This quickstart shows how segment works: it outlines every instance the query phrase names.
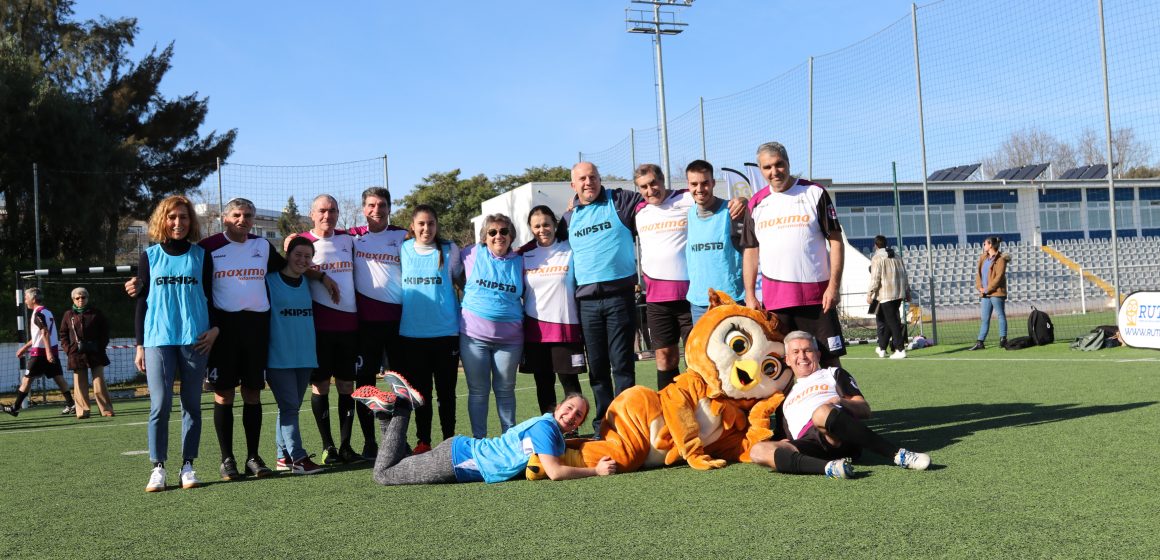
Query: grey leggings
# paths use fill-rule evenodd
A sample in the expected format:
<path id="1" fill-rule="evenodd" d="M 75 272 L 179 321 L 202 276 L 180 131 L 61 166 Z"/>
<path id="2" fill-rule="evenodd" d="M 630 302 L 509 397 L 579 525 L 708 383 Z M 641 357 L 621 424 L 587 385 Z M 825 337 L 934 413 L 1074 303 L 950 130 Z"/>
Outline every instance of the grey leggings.
<path id="1" fill-rule="evenodd" d="M 380 423 L 381 443 L 374 467 L 373 475 L 375 482 L 385 485 L 431 484 L 456 482 L 452 461 L 452 446 L 450 438 L 445 440 L 428 452 L 418 455 L 412 455 L 406 440 L 406 432 L 408 428 L 411 412 L 410 403 L 396 402 L 394 414 L 390 416 L 381 412 L 375 414 Z"/>

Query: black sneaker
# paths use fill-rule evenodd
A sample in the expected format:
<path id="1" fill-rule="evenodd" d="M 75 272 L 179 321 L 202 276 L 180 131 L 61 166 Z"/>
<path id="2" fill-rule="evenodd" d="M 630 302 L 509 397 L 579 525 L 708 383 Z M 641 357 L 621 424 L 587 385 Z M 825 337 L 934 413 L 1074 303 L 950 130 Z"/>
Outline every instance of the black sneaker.
<path id="1" fill-rule="evenodd" d="M 322 456 L 324 465 L 334 465 L 338 464 L 342 461 L 338 449 L 332 446 L 325 449 Z"/>
<path id="2" fill-rule="evenodd" d="M 373 442 L 365 442 L 362 452 L 362 456 L 365 460 L 372 461 L 376 460 L 378 453 L 378 445 Z"/>
<path id="3" fill-rule="evenodd" d="M 262 458 L 256 455 L 247 459 L 245 464 L 246 472 L 256 477 L 260 478 L 272 475 L 274 471 L 267 467 Z"/>
<path id="4" fill-rule="evenodd" d="M 14 417 L 17 417 L 20 411 L 15 407 L 11 405 L 3 405 L 2 411 Z"/>
<path id="5" fill-rule="evenodd" d="M 363 462 L 364 458 L 353 450 L 350 446 L 344 446 L 339 451 L 339 457 L 343 463 L 354 463 Z"/>
<path id="6" fill-rule="evenodd" d="M 243 474 L 238 471 L 235 458 L 233 457 L 226 457 L 221 463 L 219 470 L 220 476 L 222 480 L 238 480 L 243 478 Z"/>
<path id="7" fill-rule="evenodd" d="M 972 347 L 968 348 L 968 351 L 973 351 L 985 349 L 985 345 L 984 345 L 983 341 L 977 341 Z"/>

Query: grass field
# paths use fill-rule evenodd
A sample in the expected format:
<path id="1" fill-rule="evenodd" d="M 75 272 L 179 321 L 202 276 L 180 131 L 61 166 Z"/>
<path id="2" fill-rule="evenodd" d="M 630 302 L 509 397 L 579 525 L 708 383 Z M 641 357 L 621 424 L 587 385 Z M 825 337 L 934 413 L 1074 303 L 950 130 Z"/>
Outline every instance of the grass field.
<path id="1" fill-rule="evenodd" d="M 856 376 L 875 412 L 871 425 L 906 447 L 930 452 L 936 466 L 925 472 L 904 471 L 868 454 L 855 465 L 860 476 L 852 481 L 775 474 L 752 465 L 735 465 L 707 473 L 679 467 L 584 480 L 382 488 L 372 483 L 368 463 L 313 476 L 216 483 L 217 454 L 209 396 L 203 400 L 205 422 L 198 468 L 206 487 L 149 494 L 142 491 L 149 472 L 145 448 L 146 399 L 116 402 L 117 417 L 80 422 L 57 415 L 59 406 L 37 407 L 16 418 L 0 417 L 0 555 L 6 558 L 182 558 L 239 557 L 332 558 L 378 556 L 390 558 L 803 558 L 807 557 L 1160 558 L 1160 499 L 1154 470 L 1160 450 L 1160 352 L 1122 348 L 1091 353 L 1069 351 L 1065 343 L 1019 351 L 962 352 L 963 346 L 924 349 L 901 361 L 876 359 L 869 346 L 854 347 L 844 363 Z M 535 399 L 530 376 L 521 375 L 518 393 L 520 418 L 533 416 Z M 267 461 L 273 463 L 273 406 L 268 404 L 263 444 Z M 320 451 L 308 405 L 303 413 L 307 448 Z M 461 380 L 458 427 L 467 429 L 465 385 Z M 639 363 L 639 380 L 650 385 L 655 380 L 652 362 Z M 177 455 L 179 421 L 174 421 L 170 454 Z"/>

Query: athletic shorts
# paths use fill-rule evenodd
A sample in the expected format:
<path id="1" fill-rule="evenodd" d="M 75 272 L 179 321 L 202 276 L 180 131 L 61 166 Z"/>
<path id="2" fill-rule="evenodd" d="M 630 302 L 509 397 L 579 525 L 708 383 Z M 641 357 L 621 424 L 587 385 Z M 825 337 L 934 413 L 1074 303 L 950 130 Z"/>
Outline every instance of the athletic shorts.
<path id="1" fill-rule="evenodd" d="M 401 366 L 397 363 L 389 363 L 400 361 L 399 321 L 384 321 L 380 322 L 360 321 L 357 334 L 358 352 L 356 363 L 357 378 L 360 384 L 373 384 L 377 378 L 380 368 L 386 365 L 388 369 L 397 369 Z"/>
<path id="2" fill-rule="evenodd" d="M 552 343 L 530 342 L 525 344 L 522 361 L 519 366 L 519 372 L 526 373 L 553 372 L 559 374 L 578 374 L 587 372 L 585 351 L 582 343 Z"/>
<path id="3" fill-rule="evenodd" d="M 219 334 L 211 350 L 207 365 L 206 382 L 216 390 L 231 391 L 240 385 L 245 388 L 260 390 L 264 388 L 269 342 L 270 320 L 269 312 L 254 312 L 250 311 L 228 312 L 217 311 L 216 316 Z"/>
<path id="4" fill-rule="evenodd" d="M 26 377 L 31 378 L 36 378 L 42 376 L 49 378 L 53 378 L 59 375 L 63 375 L 63 370 L 60 361 L 60 356 L 56 355 L 53 362 L 49 362 L 46 356 L 29 356 L 26 362 L 27 368 Z"/>
<path id="5" fill-rule="evenodd" d="M 319 367 L 315 369 L 311 376 L 311 382 L 327 381 L 332 377 L 339 381 L 354 381 L 356 377 L 357 343 L 357 332 L 316 331 L 316 348 Z"/>
<path id="6" fill-rule="evenodd" d="M 646 306 L 647 322 L 653 349 L 677 345 L 682 339 L 686 339 L 692 327 L 690 304 L 686 299 L 666 302 L 648 302 Z"/>
<path id="7" fill-rule="evenodd" d="M 834 446 L 817 430 L 816 426 L 810 426 L 801 438 L 789 441 L 802 453 L 812 457 L 828 460 L 833 460 L 841 458 L 857 459 L 861 454 L 861 448 L 853 444 L 843 443 L 838 446 Z"/>
<path id="8" fill-rule="evenodd" d="M 779 321 L 779 330 L 787 333 L 794 330 L 801 330 L 812 334 L 817 340 L 822 359 L 847 355 L 846 342 L 844 338 L 836 308 L 831 309 L 829 313 L 822 313 L 822 306 L 819 304 L 778 309 L 774 311 Z"/>

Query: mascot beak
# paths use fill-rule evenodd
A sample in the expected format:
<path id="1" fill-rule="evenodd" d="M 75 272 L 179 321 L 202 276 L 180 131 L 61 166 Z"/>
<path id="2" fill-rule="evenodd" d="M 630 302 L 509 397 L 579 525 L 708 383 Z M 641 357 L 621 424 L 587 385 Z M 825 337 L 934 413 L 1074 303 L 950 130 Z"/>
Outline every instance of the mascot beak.
<path id="1" fill-rule="evenodd" d="M 760 367 L 758 363 L 754 360 L 739 360 L 734 363 L 731 378 L 731 382 L 735 388 L 742 391 L 746 391 L 754 387 L 759 383 Z"/>

